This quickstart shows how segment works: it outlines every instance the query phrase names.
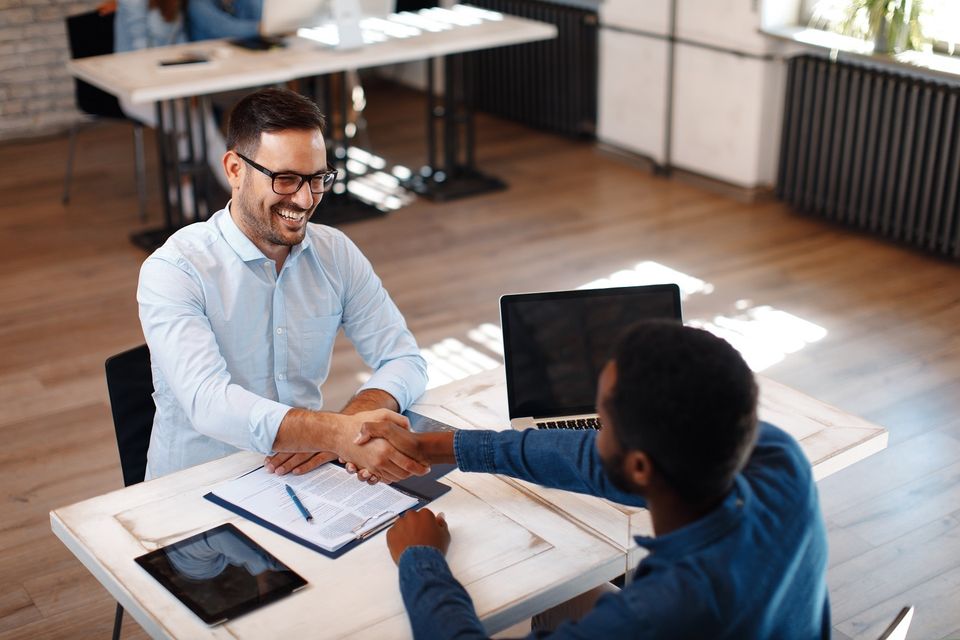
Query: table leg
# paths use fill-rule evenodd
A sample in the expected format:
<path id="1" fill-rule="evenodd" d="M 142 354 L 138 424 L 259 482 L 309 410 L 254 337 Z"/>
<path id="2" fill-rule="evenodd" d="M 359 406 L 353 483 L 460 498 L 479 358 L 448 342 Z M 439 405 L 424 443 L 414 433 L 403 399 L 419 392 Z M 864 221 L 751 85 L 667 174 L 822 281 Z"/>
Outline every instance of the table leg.
<path id="1" fill-rule="evenodd" d="M 156 136 L 156 144 L 158 156 L 158 165 L 163 216 L 163 226 L 159 228 L 149 229 L 131 234 L 131 241 L 136 245 L 151 252 L 164 243 L 169 236 L 177 229 L 180 216 L 179 189 L 171 189 L 171 174 L 174 173 L 178 157 L 176 148 L 170 149 L 170 134 L 166 115 L 168 111 L 173 122 L 173 130 L 176 131 L 174 114 L 175 106 L 174 101 L 168 102 L 157 102 L 155 106 L 157 123 Z M 175 190 L 176 194 L 173 199 L 170 197 Z"/>
<path id="2" fill-rule="evenodd" d="M 348 165 L 349 161 L 350 137 L 346 130 L 348 125 L 351 94 L 347 72 L 336 74 L 340 91 L 339 100 L 333 101 L 333 78 L 326 75 L 324 83 L 324 105 L 328 112 L 329 121 L 327 145 L 328 164 L 338 169 L 341 177 L 333 191 L 325 195 L 311 219 L 312 222 L 331 225 L 385 215 L 385 213 L 372 204 L 362 201 L 350 192 L 350 181 L 354 179 Z"/>
<path id="3" fill-rule="evenodd" d="M 131 237 L 133 243 L 149 251 L 153 250 L 163 244 L 170 235 L 190 222 L 204 220 L 209 217 L 210 187 L 207 177 L 207 140 L 204 118 L 207 107 L 206 98 L 200 97 L 196 106 L 190 98 L 157 103 L 157 147 L 159 166 L 161 197 L 163 208 L 163 227 L 133 233 Z M 186 176 L 193 195 L 189 213 L 183 190 Z M 181 157 L 179 138 L 181 131 L 186 135 L 186 153 Z M 199 139 L 199 148 L 194 147 Z"/>
<path id="4" fill-rule="evenodd" d="M 506 183 L 498 178 L 481 173 L 475 166 L 475 145 L 474 112 L 472 105 L 472 70 L 469 62 L 462 53 L 443 57 L 444 89 L 443 106 L 438 108 L 435 97 L 435 76 L 432 59 L 427 61 L 427 163 L 419 172 L 404 183 L 405 187 L 432 200 L 440 202 L 506 189 Z M 442 134 L 438 144 L 436 129 L 439 125 Z M 437 163 L 437 155 L 442 155 L 442 164 Z"/>

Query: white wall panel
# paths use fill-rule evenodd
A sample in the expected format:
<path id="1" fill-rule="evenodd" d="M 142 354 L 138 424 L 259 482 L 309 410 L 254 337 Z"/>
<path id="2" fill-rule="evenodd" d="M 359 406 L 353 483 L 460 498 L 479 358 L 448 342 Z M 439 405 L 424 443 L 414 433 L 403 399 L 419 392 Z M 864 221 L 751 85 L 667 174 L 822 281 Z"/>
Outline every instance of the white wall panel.
<path id="1" fill-rule="evenodd" d="M 670 8 L 670 0 L 602 0 L 599 9 L 599 17 L 601 25 L 633 30 L 662 35 L 668 34 L 669 30 Z"/>
<path id="2" fill-rule="evenodd" d="M 733 50 L 756 54 L 767 53 L 771 48 L 773 39 L 759 33 L 761 22 L 761 9 L 759 0 L 677 0 L 677 34 L 679 38 Z"/>
<path id="3" fill-rule="evenodd" d="M 598 137 L 601 141 L 650 158 L 659 163 L 664 162 L 667 62 L 667 41 L 606 29 L 600 29 L 600 57 L 598 127 Z"/>
<path id="4" fill-rule="evenodd" d="M 673 165 L 744 187 L 770 186 L 774 182 L 780 133 L 780 115 L 782 111 L 783 63 L 740 56 L 679 44 L 676 50 L 676 74 L 673 137 Z"/>

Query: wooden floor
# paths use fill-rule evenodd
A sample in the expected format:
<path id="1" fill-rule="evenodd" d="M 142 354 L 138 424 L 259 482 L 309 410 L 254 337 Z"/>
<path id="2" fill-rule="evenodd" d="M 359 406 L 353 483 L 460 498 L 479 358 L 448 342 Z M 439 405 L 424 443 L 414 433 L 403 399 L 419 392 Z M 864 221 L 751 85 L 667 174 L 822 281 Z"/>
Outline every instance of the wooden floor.
<path id="1" fill-rule="evenodd" d="M 481 166 L 510 182 L 509 191 L 442 205 L 421 201 L 388 216 L 342 227 L 369 256 L 422 344 L 437 351 L 470 347 L 494 359 L 495 353 L 478 345 L 469 331 L 484 322 L 498 323 L 497 299 L 500 293 L 575 287 L 651 260 L 713 285 L 685 301 L 685 317 L 727 326 L 771 306 L 826 330 L 821 340 L 794 325 L 758 325 L 760 358 L 783 356 L 764 374 L 889 428 L 889 449 L 820 483 L 821 500 L 830 531 L 833 622 L 838 637 L 874 637 L 905 603 L 918 606 L 911 637 L 929 639 L 960 636 L 960 331 L 960 267 L 792 214 L 777 202 L 747 205 L 679 182 L 661 179 L 600 152 L 591 144 L 566 140 L 486 117 L 479 120 Z M 130 130 L 111 124 L 82 132 L 71 204 L 60 205 L 65 138 L 0 145 L 0 390 L 0 485 L 3 489 L 0 558 L 0 638 L 108 637 L 112 624 L 113 600 L 50 532 L 48 510 L 122 486 L 101 366 L 108 355 L 142 342 L 134 295 L 138 271 L 145 254 L 128 243 L 127 235 L 137 228 Z M 416 169 L 423 161 L 421 104 L 417 95 L 385 88 L 371 97 L 369 134 L 372 150 L 393 162 Z M 339 345 L 327 394 L 332 405 L 341 404 L 355 386 L 363 367 L 344 345 Z M 152 222 L 160 219 L 157 186 L 149 185 Z M 124 638 L 144 636 L 128 618 Z"/>

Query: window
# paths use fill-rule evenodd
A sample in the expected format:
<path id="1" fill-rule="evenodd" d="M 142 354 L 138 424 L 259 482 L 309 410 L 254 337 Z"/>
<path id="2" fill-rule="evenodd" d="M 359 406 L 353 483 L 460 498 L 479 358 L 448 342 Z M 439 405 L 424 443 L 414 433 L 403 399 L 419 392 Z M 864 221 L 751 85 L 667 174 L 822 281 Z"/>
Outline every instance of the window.
<path id="1" fill-rule="evenodd" d="M 956 0 L 923 0 L 918 20 L 919 28 L 917 35 L 922 48 L 948 54 L 960 54 L 960 2 Z M 866 10 L 855 11 L 855 7 L 865 5 L 865 0 L 804 0 L 801 17 L 810 27 L 840 33 L 868 40 L 873 39 Z"/>

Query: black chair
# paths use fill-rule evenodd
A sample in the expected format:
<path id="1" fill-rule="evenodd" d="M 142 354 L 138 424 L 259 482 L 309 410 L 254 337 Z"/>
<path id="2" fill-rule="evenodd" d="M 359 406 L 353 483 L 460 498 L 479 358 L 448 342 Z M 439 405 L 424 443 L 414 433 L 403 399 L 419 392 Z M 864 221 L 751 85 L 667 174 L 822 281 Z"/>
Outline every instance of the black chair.
<path id="1" fill-rule="evenodd" d="M 110 357 L 105 363 L 107 385 L 122 470 L 124 485 L 129 486 L 143 481 L 145 476 L 149 441 L 152 430 L 155 407 L 152 397 L 153 389 L 149 350 L 145 344 L 135 348 Z M 119 603 L 116 610 L 113 640 L 119 640 L 123 616 L 123 608 Z"/>
<path id="2" fill-rule="evenodd" d="M 130 121 L 133 125 L 135 174 L 139 203 L 139 214 L 142 221 L 146 218 L 146 194 L 143 140 L 143 125 L 125 115 L 116 97 L 79 79 L 75 79 L 75 96 L 77 109 L 93 117 Z M 96 10 L 65 18 L 71 58 L 76 59 L 113 53 L 114 31 L 114 14 L 100 15 Z M 75 123 L 71 129 L 69 147 L 62 200 L 65 205 L 69 202 L 77 135 L 81 123 Z"/>

